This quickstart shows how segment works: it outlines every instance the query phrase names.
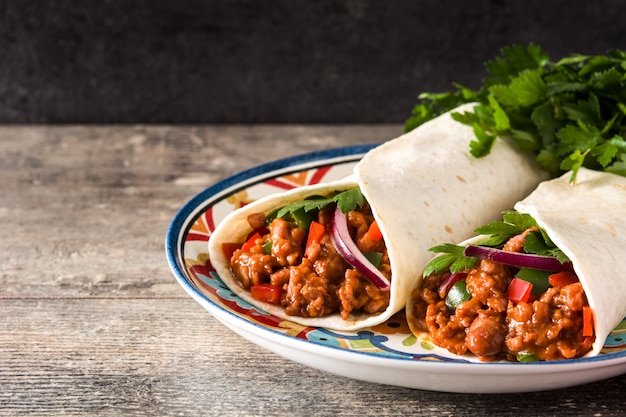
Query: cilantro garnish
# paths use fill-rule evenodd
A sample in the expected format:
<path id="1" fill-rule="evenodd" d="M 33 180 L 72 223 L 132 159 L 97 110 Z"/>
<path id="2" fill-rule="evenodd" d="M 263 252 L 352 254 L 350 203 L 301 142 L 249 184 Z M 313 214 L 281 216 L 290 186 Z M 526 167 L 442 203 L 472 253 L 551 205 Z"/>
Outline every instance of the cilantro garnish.
<path id="1" fill-rule="evenodd" d="M 543 230 L 530 215 L 520 213 L 514 210 L 508 210 L 503 213 L 503 220 L 493 222 L 475 229 L 474 233 L 486 236 L 477 245 L 497 248 L 501 249 L 509 239 L 522 233 L 529 228 L 536 227 L 538 231 L 533 231 L 527 234 L 523 244 L 524 253 L 555 257 L 562 263 L 569 261 L 568 257 L 555 245 Z M 442 255 L 433 258 L 425 267 L 423 275 L 428 276 L 434 273 L 440 273 L 448 270 L 452 273 L 470 269 L 477 262 L 477 258 L 466 257 L 462 254 L 466 247 L 447 243 L 428 249 L 431 251 Z"/>
<path id="2" fill-rule="evenodd" d="M 496 221 L 480 227 L 474 230 L 475 233 L 488 236 L 486 239 L 480 242 L 480 246 L 501 247 L 512 237 L 520 234 L 531 227 L 538 227 L 536 222 L 530 215 L 520 213 L 514 210 L 508 210 L 503 212 L 503 221 Z"/>
<path id="3" fill-rule="evenodd" d="M 419 96 L 420 102 L 414 107 L 412 116 L 405 122 L 405 131 L 409 131 L 429 120 L 464 103 L 478 102 L 473 111 L 453 114 L 453 119 L 473 127 L 476 139 L 470 143 L 470 153 L 477 158 L 490 154 L 496 136 L 511 136 L 522 149 L 533 152 L 540 166 L 554 177 L 572 169 L 572 183 L 580 167 L 626 175 L 626 51 L 613 50 L 604 55 L 591 56 L 573 55 L 555 62 L 550 61 L 548 54 L 537 45 L 531 44 L 527 47 L 516 45 L 502 49 L 500 56 L 484 64 L 489 75 L 479 90 L 473 90 L 455 83 L 456 91 L 444 93 L 424 93 Z"/>
<path id="4" fill-rule="evenodd" d="M 308 212 L 312 210 L 319 210 L 331 204 L 336 203 L 343 213 L 350 211 L 362 206 L 364 204 L 365 200 L 359 188 L 357 187 L 326 197 L 315 197 L 291 203 L 278 210 L 275 217 L 284 217 L 289 214 L 301 210 Z"/>
<path id="5" fill-rule="evenodd" d="M 443 254 L 432 259 L 426 266 L 423 273 L 425 277 L 430 275 L 448 270 L 453 273 L 469 269 L 471 269 L 477 261 L 477 259 L 463 256 L 464 247 L 452 244 L 443 244 L 429 249 L 430 251 Z"/>
<path id="6" fill-rule="evenodd" d="M 527 235 L 523 244 L 524 252 L 534 254 L 554 257 L 562 263 L 568 262 L 569 258 L 557 247 L 550 240 L 541 228 L 539 232 L 531 232 Z"/>

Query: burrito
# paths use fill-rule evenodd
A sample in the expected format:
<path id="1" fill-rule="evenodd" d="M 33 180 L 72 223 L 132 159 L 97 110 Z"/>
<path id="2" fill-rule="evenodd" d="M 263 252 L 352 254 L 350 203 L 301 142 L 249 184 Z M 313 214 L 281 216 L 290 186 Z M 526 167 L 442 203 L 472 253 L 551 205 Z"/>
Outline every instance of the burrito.
<path id="1" fill-rule="evenodd" d="M 478 235 L 458 245 L 444 244 L 431 248 L 435 252 L 441 252 L 425 267 L 423 283 L 413 290 L 406 309 L 409 326 L 416 337 L 428 334 L 432 342 L 453 354 L 476 358 L 482 361 L 544 361 L 576 358 L 600 353 L 606 338 L 626 315 L 626 280 L 622 265 L 626 252 L 626 177 L 582 168 L 578 172 L 575 183 L 570 183 L 572 172 L 542 183 L 530 195 L 513 206 L 515 210 L 505 211 L 502 221 L 490 223 L 475 230 Z"/>
<path id="2" fill-rule="evenodd" d="M 410 132 L 372 149 L 356 165 L 351 175 L 338 181 L 304 187 L 265 197 L 232 212 L 220 222 L 209 238 L 210 263 L 226 285 L 237 295 L 251 304 L 280 318 L 304 325 L 341 330 L 354 330 L 382 323 L 405 306 L 408 293 L 421 279 L 420 271 L 432 256 L 427 249 L 444 239 L 463 239 L 470 236 L 476 223 L 495 220 L 501 212 L 534 189 L 546 176 L 530 156 L 517 149 L 513 142 L 503 138 L 496 141 L 490 155 L 476 160 L 467 150 L 474 137 L 472 129 L 453 120 L 449 112 Z M 469 104 L 454 111 L 469 110 Z"/>

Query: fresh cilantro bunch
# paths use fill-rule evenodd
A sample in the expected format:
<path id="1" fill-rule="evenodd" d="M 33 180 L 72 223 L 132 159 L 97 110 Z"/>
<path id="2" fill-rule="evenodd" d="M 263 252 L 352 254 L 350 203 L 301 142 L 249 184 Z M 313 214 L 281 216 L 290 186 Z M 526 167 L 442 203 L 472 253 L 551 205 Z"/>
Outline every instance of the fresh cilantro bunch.
<path id="1" fill-rule="evenodd" d="M 452 117 L 459 122 L 472 126 L 476 139 L 470 143 L 470 153 L 478 158 L 489 154 L 497 136 L 511 136 L 521 149 L 533 152 L 540 166 L 555 177 L 569 170 L 573 171 L 572 182 L 581 166 L 626 176 L 626 52 L 618 50 L 595 56 L 575 55 L 553 63 L 539 46 L 531 44 L 527 47 L 517 45 L 502 49 L 501 56 L 484 64 L 490 76 L 483 81 L 483 85 L 477 92 L 455 83 L 456 91 L 438 94 L 424 93 L 419 96 L 420 102 L 414 107 L 412 116 L 405 122 L 405 131 L 409 131 L 429 120 L 464 103 L 477 102 L 472 112 L 453 113 Z"/>
<path id="2" fill-rule="evenodd" d="M 474 232 L 486 237 L 477 244 L 501 249 L 509 239 L 522 233 L 533 226 L 539 231 L 532 231 L 526 235 L 523 245 L 524 253 L 555 257 L 562 263 L 568 262 L 568 258 L 551 240 L 543 230 L 530 215 L 520 213 L 514 210 L 503 211 L 503 220 L 493 222 L 475 229 Z M 466 257 L 462 254 L 466 247 L 452 244 L 444 244 L 429 248 L 431 252 L 442 254 L 434 258 L 426 265 L 423 275 L 428 276 L 434 273 L 440 273 L 448 270 L 452 273 L 458 272 L 472 268 L 477 263 L 477 258 Z"/>

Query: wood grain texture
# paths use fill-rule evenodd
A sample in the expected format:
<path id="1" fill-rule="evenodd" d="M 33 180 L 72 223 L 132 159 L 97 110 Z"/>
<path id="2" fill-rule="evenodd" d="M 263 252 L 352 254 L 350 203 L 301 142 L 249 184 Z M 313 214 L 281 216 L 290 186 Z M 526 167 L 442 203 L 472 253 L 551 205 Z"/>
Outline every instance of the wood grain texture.
<path id="1" fill-rule="evenodd" d="M 540 416 L 623 415 L 626 409 L 620 396 L 624 377 L 580 387 L 543 393 L 491 395 L 450 394 L 412 390 L 357 381 L 317 371 L 283 359 L 248 342 L 221 325 L 191 299 L 94 299 L 2 300 L 3 314 L 0 318 L 0 415 L 209 415 L 232 416 L 334 415 L 515 416 L 521 415 Z"/>
<path id="2" fill-rule="evenodd" d="M 227 329 L 184 293 L 169 271 L 164 254 L 164 239 L 168 225 L 179 208 L 196 194 L 219 179 L 264 162 L 317 149 L 382 141 L 400 133 L 397 125 L 361 126 L 222 126 L 177 127 L 113 126 L 0 127 L 0 416 L 42 415 L 165 416 L 186 415 L 257 416 L 334 415 L 453 416 L 617 416 L 626 413 L 621 394 L 626 376 L 573 388 L 541 393 L 494 395 L 449 394 L 406 389 L 363 382 L 325 373 L 288 361 L 249 342 Z"/>
<path id="3" fill-rule="evenodd" d="M 191 197 L 222 178 L 271 160 L 321 149 L 384 141 L 401 133 L 401 127 L 396 125 L 335 128 L 297 126 L 279 129 L 271 126 L 251 127 L 238 126 L 173 128 L 163 127 L 55 127 L 5 127 L 0 129 L 0 218 L 3 235 L 13 238 L 0 240 L 0 259 L 4 272 L 0 297 L 145 297 L 182 295 L 166 265 L 163 244 L 168 226 L 175 214 Z"/>

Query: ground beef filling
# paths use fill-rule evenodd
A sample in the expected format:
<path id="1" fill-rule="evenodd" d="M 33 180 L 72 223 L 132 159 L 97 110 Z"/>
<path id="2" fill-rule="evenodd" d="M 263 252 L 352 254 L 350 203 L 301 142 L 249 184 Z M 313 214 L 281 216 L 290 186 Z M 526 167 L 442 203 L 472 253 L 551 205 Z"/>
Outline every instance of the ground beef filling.
<path id="1" fill-rule="evenodd" d="M 514 276 L 515 269 L 489 260 L 481 260 L 468 273 L 465 284 L 472 298 L 458 305 L 453 314 L 445 304 L 445 294 L 439 293 L 444 274 L 426 277 L 422 287 L 412 293 L 414 304 L 412 328 L 430 333 L 433 343 L 455 354 L 473 353 L 484 361 L 504 360 L 516 361 L 518 354 L 531 354 L 538 360 L 550 360 L 569 359 L 582 356 L 591 349 L 593 337 L 582 337 L 583 307 L 588 304 L 581 285 L 579 282 L 561 287 L 551 287 L 538 299 L 531 302 L 512 303 L 506 296 L 508 286 Z"/>
<path id="2" fill-rule="evenodd" d="M 236 250 L 230 260 L 231 269 L 243 287 L 249 290 L 253 285 L 268 284 L 281 289 L 280 303 L 288 315 L 307 317 L 320 317 L 339 312 L 344 320 L 353 312 L 374 313 L 384 311 L 389 303 L 389 292 L 380 290 L 344 261 L 332 244 L 328 233 L 333 211 L 332 207 L 318 211 L 315 220 L 326 227 L 322 238 L 311 246 L 305 255 L 305 247 L 307 239 L 307 231 L 294 223 L 281 218 L 273 219 L 263 234 L 248 251 Z M 366 232 L 373 220 L 370 207 L 366 204 L 361 208 L 347 213 L 348 224 L 351 235 L 360 250 L 364 252 L 381 252 L 382 256 L 379 268 L 388 279 L 392 276 L 387 251 L 383 240 L 373 241 Z M 265 215 L 256 213 L 248 218 L 248 222 L 253 229 L 257 230 L 265 227 Z M 271 250 L 266 249 L 271 244 Z"/>

